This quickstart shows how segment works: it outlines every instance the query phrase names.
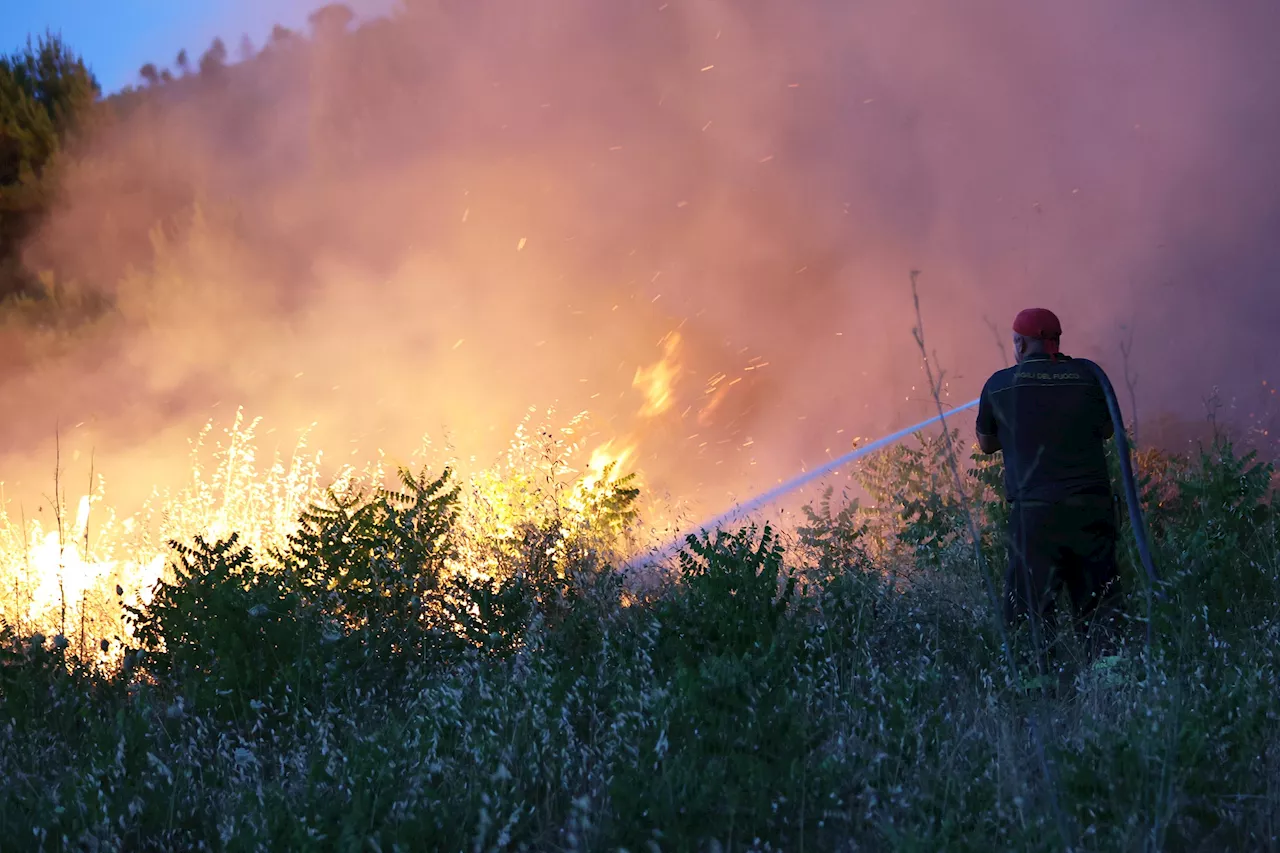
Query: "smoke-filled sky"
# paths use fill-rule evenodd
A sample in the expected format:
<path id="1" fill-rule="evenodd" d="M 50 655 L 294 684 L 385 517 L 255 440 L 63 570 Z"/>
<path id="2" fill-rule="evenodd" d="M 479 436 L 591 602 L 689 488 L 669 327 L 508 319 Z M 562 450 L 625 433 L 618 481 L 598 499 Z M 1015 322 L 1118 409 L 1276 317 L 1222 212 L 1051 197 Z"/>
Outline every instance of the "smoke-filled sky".
<path id="1" fill-rule="evenodd" d="M 109 284 L 123 318 L 58 361 L 3 381 L 3 446 L 7 471 L 50 456 L 52 423 L 83 424 L 74 440 L 141 478 L 186 462 L 176 449 L 203 421 L 242 405 L 285 435 L 313 421 L 339 458 L 350 441 L 402 454 L 424 433 L 449 434 L 462 454 L 492 455 L 530 407 L 596 411 L 601 436 L 641 440 L 640 465 L 660 487 L 707 493 L 709 507 L 846 450 L 853 435 L 878 436 L 930 413 L 913 336 L 909 271 L 920 269 L 926 336 L 951 376 L 953 402 L 970 400 L 1001 360 L 1015 311 L 1041 304 L 1063 317 L 1066 351 L 1099 359 L 1122 387 L 1121 326 L 1132 327 L 1139 414 L 1197 416 L 1216 385 L 1244 420 L 1270 398 L 1280 221 L 1280 61 L 1273 46 L 1280 8 L 1268 0 L 1084 0 L 1075 3 L 789 0 L 539 0 L 533 3 L 420 1 L 390 24 L 364 26 L 357 37 L 275 52 L 225 79 L 187 81 L 137 108 L 91 146 L 28 257 L 87 281 L 134 263 L 134 277 Z M 650 416 L 635 374 L 664 358 L 676 330 L 678 371 L 669 409 Z M 136 266 L 154 224 L 197 197 L 205 220 L 194 236 L 173 224 L 160 264 Z"/>

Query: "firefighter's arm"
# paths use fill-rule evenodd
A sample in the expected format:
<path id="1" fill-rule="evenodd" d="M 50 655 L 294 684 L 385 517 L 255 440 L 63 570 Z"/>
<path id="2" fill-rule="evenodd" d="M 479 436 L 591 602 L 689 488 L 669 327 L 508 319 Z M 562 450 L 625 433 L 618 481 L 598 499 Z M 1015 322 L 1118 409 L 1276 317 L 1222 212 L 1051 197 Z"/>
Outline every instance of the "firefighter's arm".
<path id="1" fill-rule="evenodd" d="M 1002 450 L 1002 446 L 997 435 L 987 435 L 980 432 L 977 435 L 979 447 L 982 453 L 990 455 Z"/>
<path id="2" fill-rule="evenodd" d="M 980 398 L 976 426 L 976 432 L 980 451 L 984 454 L 990 455 L 1000 451 L 1002 447 L 998 435 L 998 428 L 988 389 L 984 387 Z"/>

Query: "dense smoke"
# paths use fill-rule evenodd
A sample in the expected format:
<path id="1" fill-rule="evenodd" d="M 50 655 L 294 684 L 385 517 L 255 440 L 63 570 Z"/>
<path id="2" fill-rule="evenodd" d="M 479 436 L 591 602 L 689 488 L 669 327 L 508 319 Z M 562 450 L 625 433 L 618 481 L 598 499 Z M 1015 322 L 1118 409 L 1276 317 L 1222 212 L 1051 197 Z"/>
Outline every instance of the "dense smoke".
<path id="1" fill-rule="evenodd" d="M 950 374 L 952 402 L 970 400 L 1001 360 L 1011 316 L 1031 304 L 1054 308 L 1064 320 L 1067 352 L 1098 358 L 1124 388 L 1120 327 L 1130 326 L 1140 415 L 1198 416 L 1215 385 L 1247 421 L 1267 393 L 1280 209 L 1280 106 L 1272 41 L 1280 11 L 1266 0 L 1037 3 L 1020 2 L 629 0 L 410 2 L 391 19 L 321 22 L 305 42 L 274 42 L 255 60 L 155 88 L 100 134 L 67 175 L 63 202 L 27 256 L 112 293 L 120 315 L 58 360 L 3 377 L 0 461 L 9 484 L 49 480 L 55 423 L 66 453 L 94 451 L 111 489 L 163 480 L 184 467 L 185 440 L 212 416 L 226 424 L 237 406 L 264 418 L 285 449 L 308 423 L 330 455 L 408 454 L 427 433 L 487 462 L 530 408 L 593 412 L 599 439 L 640 440 L 637 464 L 655 488 L 705 495 L 709 507 L 847 450 L 852 437 L 882 434 L 930 413 L 914 340 L 909 271 L 920 269 L 926 335 Z M 667 408 L 649 413 L 635 373 L 661 360 L 676 330 L 680 371 Z M 168 235 L 154 260 L 157 222 Z"/>

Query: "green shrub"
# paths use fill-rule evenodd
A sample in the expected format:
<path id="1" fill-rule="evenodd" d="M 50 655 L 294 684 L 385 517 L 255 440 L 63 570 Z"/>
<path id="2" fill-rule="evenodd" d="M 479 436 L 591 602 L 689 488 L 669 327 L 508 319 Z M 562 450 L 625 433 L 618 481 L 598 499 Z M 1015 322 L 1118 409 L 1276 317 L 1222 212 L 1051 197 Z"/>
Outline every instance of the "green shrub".
<path id="1" fill-rule="evenodd" d="M 1063 849 L 1059 826 L 1084 849 L 1268 849 L 1275 845 L 1280 769 L 1276 536 L 1271 467 L 1222 443 L 1195 460 L 1139 458 L 1144 506 L 1170 596 L 1157 609 L 1153 649 L 1130 648 L 1112 685 L 1087 670 L 1060 695 L 1026 695 L 1010 684 L 995 620 L 967 538 L 971 511 L 991 570 L 1001 565 L 999 466 L 977 459 L 961 485 L 947 492 L 937 446 L 876 461 L 882 499 L 872 511 L 826 493 L 805 513 L 790 551 L 770 526 L 688 539 L 674 580 L 633 589 L 607 559 L 632 516 L 632 486 L 605 482 L 598 512 L 544 512 L 487 543 L 485 530 L 461 529 L 450 478 L 402 475 L 398 491 L 345 492 L 306 512 L 287 546 L 261 560 L 235 538 L 174 547 L 173 576 L 131 613 L 134 649 L 123 668 L 97 668 L 0 627 L 0 835 L 54 847 L 113 849 L 593 849 Z M 457 557 L 493 546 L 492 574 L 458 573 Z"/>
<path id="2" fill-rule="evenodd" d="M 1255 451 L 1238 456 L 1231 442 L 1220 440 L 1176 476 L 1174 496 L 1155 515 L 1162 561 L 1169 566 L 1168 579 L 1172 595 L 1185 602 L 1193 601 L 1208 609 L 1208 617 L 1227 631 L 1230 625 L 1246 626 L 1271 613 L 1280 597 L 1280 568 L 1278 542 L 1280 514 L 1272 492 L 1273 464 L 1260 462 Z"/>
<path id="3" fill-rule="evenodd" d="M 798 809 L 804 808 L 801 792 L 809 777 L 815 749 L 826 735 L 814 726 L 808 707 L 813 679 L 808 636 L 799 608 L 797 580 L 783 566 L 783 550 L 771 528 L 689 539 L 680 557 L 681 582 L 656 604 L 661 633 L 654 666 L 667 681 L 659 705 L 663 726 L 641 738 L 640 753 L 655 758 L 620 770 L 613 786 L 614 816 L 625 843 L 641 845 L 657 831 L 686 843 L 705 842 L 726 833 L 730 843 L 766 836 L 790 840 Z"/>
<path id="4" fill-rule="evenodd" d="M 300 527 L 276 558 L 309 603 L 320 609 L 335 631 L 357 644 L 373 660 L 421 657 L 429 640 L 428 598 L 437 591 L 446 562 L 451 555 L 453 529 L 457 516 L 458 487 L 450 485 L 451 473 L 448 469 L 436 479 L 400 470 L 401 492 L 378 488 L 370 496 L 357 489 L 342 495 L 330 491 L 328 504 L 312 507 L 300 519 Z"/>
<path id="5" fill-rule="evenodd" d="M 678 556 L 681 584 L 659 604 L 659 614 L 671 657 L 682 665 L 695 666 L 699 660 L 716 655 L 740 656 L 769 653 L 776 642 L 787 643 L 785 632 L 797 594 L 797 579 L 784 569 L 784 549 L 768 525 L 758 538 L 754 526 L 735 533 L 718 532 L 711 536 L 690 537 Z"/>
<path id="6" fill-rule="evenodd" d="M 310 697 L 321 684 L 329 658 L 322 649 L 340 638 L 334 629 L 325 629 L 320 612 L 287 584 L 287 577 L 257 565 L 250 548 L 239 546 L 236 534 L 213 545 L 198 537 L 193 548 L 175 542 L 174 580 L 158 582 L 148 605 L 127 608 L 136 648 L 128 653 L 125 665 L 146 674 L 165 691 L 182 697 L 184 702 L 200 709 L 217 708 L 229 714 L 242 714 L 250 703 L 291 694 Z"/>

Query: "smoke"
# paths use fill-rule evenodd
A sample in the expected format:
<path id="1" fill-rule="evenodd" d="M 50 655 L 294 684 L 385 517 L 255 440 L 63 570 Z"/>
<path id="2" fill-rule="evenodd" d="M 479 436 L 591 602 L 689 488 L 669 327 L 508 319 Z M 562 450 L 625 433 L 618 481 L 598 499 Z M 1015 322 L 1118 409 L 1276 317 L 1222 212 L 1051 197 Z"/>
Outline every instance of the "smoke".
<path id="1" fill-rule="evenodd" d="M 1270 40 L 1280 14 L 1267 0 L 1044 4 L 1014 2 L 682 0 L 407 2 L 408 8 L 339 33 L 272 45 L 256 60 L 170 84 L 130 104 L 70 169 L 61 205 L 27 254 L 31 264 L 110 291 L 119 312 L 58 356 L 0 379 L 0 470 L 11 485 L 45 486 L 57 423 L 66 452 L 93 453 L 113 492 L 171 479 L 185 468 L 185 440 L 212 416 L 226 423 L 236 406 L 263 417 L 284 450 L 308 424 L 331 456 L 407 455 L 426 433 L 485 463 L 530 409 L 591 410 L 599 437 L 639 440 L 637 463 L 653 488 L 704 496 L 708 509 L 847 451 L 851 438 L 885 433 L 932 413 L 913 339 L 909 271 L 920 269 L 927 340 L 948 370 L 953 403 L 968 401 L 1002 363 L 998 343 L 1017 309 L 1043 304 L 1063 317 L 1066 352 L 1097 358 L 1121 386 L 1120 327 L 1132 329 L 1140 415 L 1197 416 L 1214 385 L 1245 420 L 1265 401 L 1280 195 L 1280 114 Z M 650 418 L 635 375 L 661 360 L 674 329 L 682 342 L 670 409 Z"/>

